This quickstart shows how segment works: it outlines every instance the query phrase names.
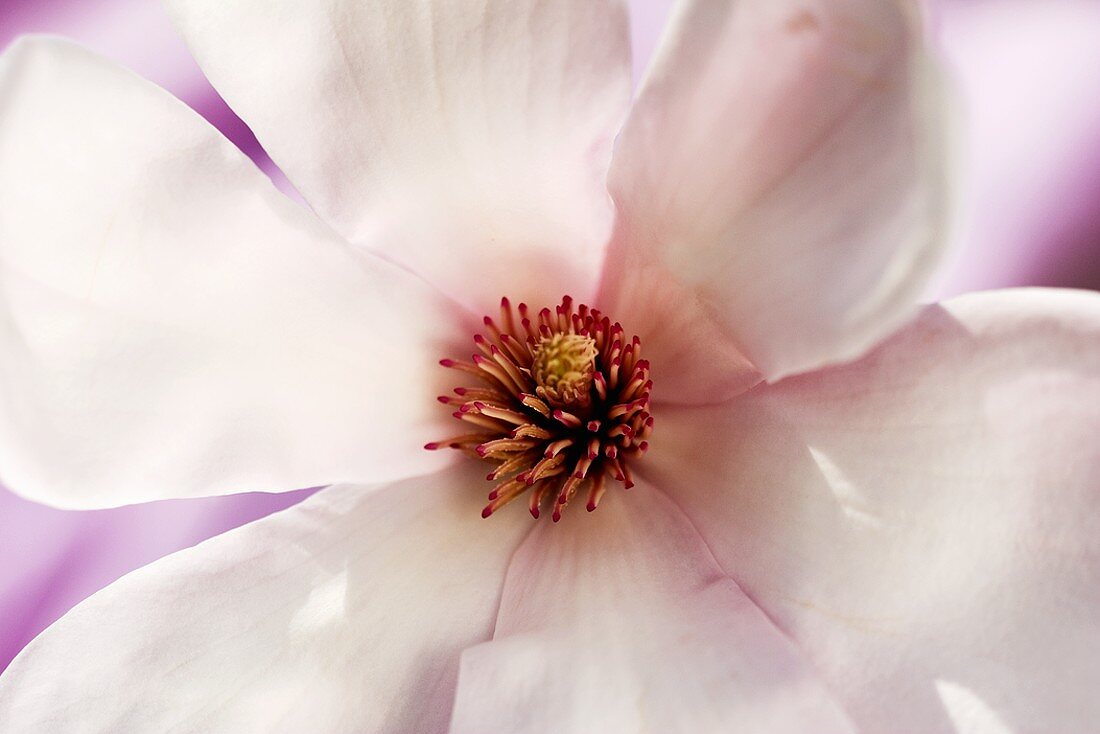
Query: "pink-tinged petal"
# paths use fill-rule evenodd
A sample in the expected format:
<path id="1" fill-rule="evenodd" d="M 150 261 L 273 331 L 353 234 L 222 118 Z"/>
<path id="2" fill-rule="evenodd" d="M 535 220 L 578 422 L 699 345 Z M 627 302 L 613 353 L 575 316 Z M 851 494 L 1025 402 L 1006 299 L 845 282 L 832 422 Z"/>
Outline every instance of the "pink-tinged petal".
<path id="1" fill-rule="evenodd" d="M 849 722 L 801 654 L 719 567 L 697 533 L 677 507 L 657 490 L 643 483 L 627 493 L 609 490 L 598 510 L 588 515 L 582 506 L 568 508 L 560 524 L 541 523 L 521 546 L 509 569 L 492 641 L 463 652 L 452 724 L 452 734 L 479 734 L 483 732 L 626 733 L 650 731 L 664 734 L 710 732 L 850 732 Z"/>
<path id="2" fill-rule="evenodd" d="M 0 23 L 0 48 L 5 47 L 19 36 L 26 34 L 58 34 L 139 73 L 169 91 L 201 114 L 254 160 L 284 193 L 294 196 L 293 189 L 260 146 L 254 135 L 210 86 L 160 3 L 147 0 L 6 0 Z"/>
<path id="3" fill-rule="evenodd" d="M 699 528 L 722 565 L 810 657 L 863 732 L 929 734 L 960 731 L 1085 732 L 1100 721 L 1100 492 L 1100 295 L 1068 291 L 1007 291 L 969 296 L 926 309 L 918 320 L 859 362 L 762 387 L 720 408 L 666 410 L 657 417 L 663 433 L 646 460 L 654 478 L 668 487 Z"/>
<path id="4" fill-rule="evenodd" d="M 444 732 L 450 716 L 461 649 L 489 638 L 509 558 L 533 522 L 524 512 L 502 513 L 489 524 L 480 517 L 482 477 L 470 465 L 380 488 L 348 485 L 328 488 L 300 504 L 137 570 L 75 608 L 25 649 L 0 679 L 0 719 L 11 732 L 268 732 Z"/>
<path id="5" fill-rule="evenodd" d="M 504 294 L 550 303 L 565 293 L 588 300 L 599 271 L 611 215 L 605 183 L 612 139 L 621 123 L 630 94 L 629 37 L 625 8 L 619 0 L 500 0 L 470 4 L 438 0 L 324 1 L 304 4 L 290 0 L 169 0 L 169 8 L 207 75 L 316 210 L 352 242 L 379 249 L 478 311 L 492 305 Z"/>
<path id="6" fill-rule="evenodd" d="M 64 511 L 21 499 L 0 486 L 0 621 L 0 673 L 24 646 L 78 603 L 134 569 L 223 532 L 298 503 L 312 494 L 312 490 L 274 494 L 251 493 L 198 499 L 167 500 L 104 510 Z"/>
<path id="7" fill-rule="evenodd" d="M 312 216 L 280 195 L 250 161 L 193 112 L 161 90 L 69 43 L 30 38 L 12 46 L 0 61 L 0 439 L 0 477 L 13 491 L 49 504 L 84 508 L 164 498 L 260 490 L 279 491 L 348 480 L 381 481 L 426 472 L 440 461 L 420 448 L 445 426 L 432 397 L 441 373 L 434 356 L 448 352 L 455 328 L 447 307 L 421 282 L 387 263 L 356 252 Z"/>
<path id="8" fill-rule="evenodd" d="M 636 320 L 642 333 L 659 329 L 670 311 L 647 297 L 658 286 L 699 319 L 709 319 L 731 349 L 736 347 L 770 379 L 857 356 L 904 319 L 925 284 L 942 245 L 942 120 L 935 76 L 921 53 L 917 12 L 904 0 L 749 0 L 731 3 L 700 0 L 681 4 L 617 144 L 609 182 L 620 213 L 600 303 L 608 310 Z M 736 369 L 724 380 L 720 364 L 704 368 L 678 391 L 681 402 L 703 402 L 737 393 L 743 381 Z M 653 352 L 655 374 L 660 374 L 665 352 L 684 348 L 673 341 L 662 341 Z"/>

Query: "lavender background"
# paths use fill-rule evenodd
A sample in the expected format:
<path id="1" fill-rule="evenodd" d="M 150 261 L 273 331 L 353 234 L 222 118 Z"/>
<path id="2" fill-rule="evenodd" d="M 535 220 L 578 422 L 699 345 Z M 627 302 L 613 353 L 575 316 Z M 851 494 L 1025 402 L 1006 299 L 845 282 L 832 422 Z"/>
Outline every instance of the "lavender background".
<path id="1" fill-rule="evenodd" d="M 1052 285 L 1100 289 L 1100 41 L 1100 4 L 1093 0 L 928 0 L 934 33 L 958 85 L 966 136 L 962 206 L 955 235 L 956 249 L 948 268 L 929 294 L 930 300 L 976 289 L 1021 285 Z M 31 638 L 79 601 L 129 571 L 166 554 L 300 501 L 309 490 L 282 495 L 247 495 L 186 501 L 170 501 L 92 512 L 65 512 L 25 502 L 0 487 L 0 671 Z M 147 0 L 0 0 L 0 48 L 23 32 L 49 32 L 70 37 L 134 69 L 174 93 L 218 127 L 261 166 L 285 192 L 294 193 L 248 129 L 209 86 L 157 3 Z M 632 0 L 637 76 L 649 59 L 672 2 L 668 0 Z"/>

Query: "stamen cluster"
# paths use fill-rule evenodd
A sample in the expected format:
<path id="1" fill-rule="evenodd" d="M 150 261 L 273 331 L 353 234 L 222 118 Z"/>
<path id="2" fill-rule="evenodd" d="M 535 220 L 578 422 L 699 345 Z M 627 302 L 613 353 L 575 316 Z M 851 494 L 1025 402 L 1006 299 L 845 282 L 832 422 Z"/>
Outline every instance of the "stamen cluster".
<path id="1" fill-rule="evenodd" d="M 650 392 L 649 363 L 640 358 L 640 340 L 635 336 L 628 341 L 621 325 L 582 304 L 575 311 L 569 295 L 553 311 L 546 307 L 533 317 L 525 303 L 514 310 L 507 298 L 502 299 L 500 322 L 484 317 L 487 334 L 476 334 L 473 340 L 479 352 L 469 361 L 442 359 L 440 364 L 477 378 L 479 386 L 454 388 L 455 396 L 439 396 L 439 401 L 457 408 L 453 416 L 476 430 L 425 446 L 430 450 L 453 447 L 496 465 L 486 478 L 497 483 L 489 493 L 483 518 L 527 492 L 531 515 L 537 519 L 544 504 L 551 504 L 555 523 L 578 492 L 587 488 L 587 511 L 595 511 L 606 489 L 608 475 L 623 484 L 625 490 L 634 486 L 629 463 L 646 452 L 654 421 L 649 411 Z"/>

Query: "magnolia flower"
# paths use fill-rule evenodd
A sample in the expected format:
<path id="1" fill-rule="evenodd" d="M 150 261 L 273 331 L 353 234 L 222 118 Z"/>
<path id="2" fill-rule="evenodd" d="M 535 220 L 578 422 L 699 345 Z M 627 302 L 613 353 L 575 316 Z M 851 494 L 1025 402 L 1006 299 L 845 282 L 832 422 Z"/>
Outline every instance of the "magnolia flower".
<path id="1" fill-rule="evenodd" d="M 471 11 L 449 3 L 176 2 L 171 9 L 207 73 L 317 212 L 286 200 L 236 149 L 165 92 L 62 41 L 24 40 L 5 53 L 0 79 L 0 477 L 22 494 L 57 506 L 94 507 L 172 497 L 329 485 L 301 504 L 138 570 L 86 601 L 29 645 L 0 679 L 0 723 L 9 731 L 891 732 L 1085 730 L 1096 717 L 1100 537 L 1092 482 L 1100 469 L 1100 296 L 1051 291 L 978 294 L 911 314 L 943 241 L 939 97 L 921 52 L 914 11 L 900 0 L 684 2 L 631 107 L 625 13 L 611 0 L 488 2 Z"/>

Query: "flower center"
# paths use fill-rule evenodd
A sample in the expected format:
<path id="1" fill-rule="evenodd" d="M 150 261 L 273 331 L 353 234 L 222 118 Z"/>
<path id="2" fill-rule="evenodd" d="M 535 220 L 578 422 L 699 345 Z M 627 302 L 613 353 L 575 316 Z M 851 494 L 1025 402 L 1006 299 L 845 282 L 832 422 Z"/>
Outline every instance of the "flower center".
<path id="1" fill-rule="evenodd" d="M 586 490 L 588 512 L 596 509 L 606 489 L 608 476 L 622 483 L 626 490 L 634 486 L 629 463 L 646 452 L 654 421 L 648 410 L 651 387 L 648 361 L 640 359 L 640 340 L 636 336 L 627 341 L 622 326 L 583 304 L 574 310 L 572 298 L 566 296 L 554 311 L 544 307 L 535 317 L 522 302 L 514 311 L 507 298 L 502 299 L 500 324 L 487 315 L 484 319 L 487 334 L 473 336 L 478 351 L 469 362 L 444 358 L 440 364 L 477 378 L 478 386 L 454 388 L 455 396 L 441 396 L 438 401 L 458 408 L 452 415 L 474 430 L 424 447 L 430 450 L 454 448 L 496 465 L 486 478 L 495 483 L 481 516 L 486 517 L 526 492 L 531 515 L 538 518 L 544 505 L 551 505 L 555 523 L 579 491 Z"/>
<path id="2" fill-rule="evenodd" d="M 531 369 L 536 385 L 536 394 L 546 402 L 556 407 L 565 407 L 571 405 L 590 405 L 596 358 L 598 354 L 595 340 L 588 336 L 556 333 L 549 337 L 543 337 L 534 348 Z"/>

